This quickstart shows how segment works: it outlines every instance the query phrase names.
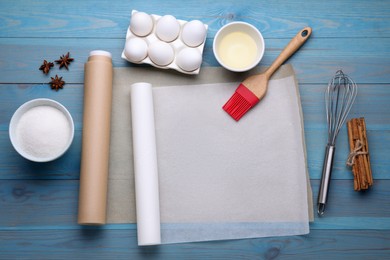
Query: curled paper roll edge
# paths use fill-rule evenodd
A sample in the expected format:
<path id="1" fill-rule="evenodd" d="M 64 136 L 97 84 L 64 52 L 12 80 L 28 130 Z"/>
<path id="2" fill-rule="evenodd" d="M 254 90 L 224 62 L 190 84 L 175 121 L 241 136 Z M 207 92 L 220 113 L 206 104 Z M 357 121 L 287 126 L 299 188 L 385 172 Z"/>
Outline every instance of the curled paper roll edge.
<path id="1" fill-rule="evenodd" d="M 159 194 L 159 188 L 157 164 L 157 155 L 155 129 L 154 112 L 152 89 L 151 83 L 136 83 L 131 86 L 131 105 L 132 125 L 133 145 L 134 163 L 135 185 L 136 195 L 137 228 L 138 246 L 150 245 L 161 244 L 160 223 Z"/>

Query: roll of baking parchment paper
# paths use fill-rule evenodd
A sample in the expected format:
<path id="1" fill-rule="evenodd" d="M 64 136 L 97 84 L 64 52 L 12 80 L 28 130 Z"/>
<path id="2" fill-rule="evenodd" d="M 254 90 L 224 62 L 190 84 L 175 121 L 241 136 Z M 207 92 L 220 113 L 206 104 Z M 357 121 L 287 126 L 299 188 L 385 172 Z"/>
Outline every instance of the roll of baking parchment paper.
<path id="1" fill-rule="evenodd" d="M 151 83 L 136 83 L 131 86 L 131 111 L 133 131 L 132 134 L 133 140 L 135 186 L 136 207 L 137 219 L 137 227 L 138 245 L 152 245 L 161 243 L 160 226 L 159 191 L 156 143 L 153 100 Z"/>
<path id="2" fill-rule="evenodd" d="M 108 178 L 110 135 L 110 127 L 112 96 L 112 87 L 113 71 L 111 53 L 103 51 L 92 51 L 85 66 L 84 91 L 83 129 L 82 138 L 82 151 L 80 181 L 79 206 L 78 223 L 84 225 L 101 225 L 106 223 L 107 186 Z"/>

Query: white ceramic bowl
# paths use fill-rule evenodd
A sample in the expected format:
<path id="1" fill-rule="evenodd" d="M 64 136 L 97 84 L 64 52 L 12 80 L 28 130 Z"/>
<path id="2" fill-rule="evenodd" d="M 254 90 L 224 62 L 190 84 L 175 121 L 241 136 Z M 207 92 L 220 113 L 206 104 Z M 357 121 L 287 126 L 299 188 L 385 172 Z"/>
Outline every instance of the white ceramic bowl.
<path id="1" fill-rule="evenodd" d="M 74 134 L 74 123 L 71 115 L 67 109 L 63 105 L 56 101 L 50 99 L 42 98 L 37 98 L 29 101 L 21 105 L 14 113 L 11 119 L 9 127 L 9 134 L 11 142 L 16 151 L 22 156 L 27 159 L 36 162 L 46 162 L 54 160 L 60 157 L 67 151 L 71 144 L 73 140 Z M 69 132 L 67 140 L 61 143 L 62 145 L 56 149 L 54 153 L 50 153 L 49 155 L 41 156 L 35 155 L 23 148 L 25 146 L 20 143 L 24 141 L 18 140 L 17 132 L 17 128 L 20 121 L 22 117 L 25 113 L 38 106 L 49 106 L 58 109 L 65 116 L 66 120 L 69 125 Z M 34 125 L 33 127 L 39 128 L 43 126 Z"/>
<path id="2" fill-rule="evenodd" d="M 260 32 L 251 24 L 244 22 L 233 22 L 223 26 L 223 27 L 219 29 L 214 38 L 213 47 L 213 51 L 216 58 L 220 65 L 231 71 L 238 72 L 248 71 L 257 65 L 261 60 L 264 54 L 265 48 L 264 38 Z M 225 50 L 230 48 L 230 51 Z"/>

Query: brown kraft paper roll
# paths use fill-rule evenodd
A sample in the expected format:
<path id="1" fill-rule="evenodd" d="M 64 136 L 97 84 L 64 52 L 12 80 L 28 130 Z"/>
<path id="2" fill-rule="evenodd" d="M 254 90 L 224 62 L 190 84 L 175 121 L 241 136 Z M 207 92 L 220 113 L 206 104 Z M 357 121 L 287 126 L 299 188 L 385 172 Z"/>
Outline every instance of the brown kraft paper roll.
<path id="1" fill-rule="evenodd" d="M 106 223 L 107 186 L 108 180 L 109 153 L 110 135 L 110 127 L 112 96 L 112 85 L 113 71 L 111 53 L 103 51 L 92 51 L 85 66 L 84 89 L 84 101 L 83 122 L 81 163 L 80 184 L 79 200 L 78 223 L 84 225 L 101 225 Z"/>

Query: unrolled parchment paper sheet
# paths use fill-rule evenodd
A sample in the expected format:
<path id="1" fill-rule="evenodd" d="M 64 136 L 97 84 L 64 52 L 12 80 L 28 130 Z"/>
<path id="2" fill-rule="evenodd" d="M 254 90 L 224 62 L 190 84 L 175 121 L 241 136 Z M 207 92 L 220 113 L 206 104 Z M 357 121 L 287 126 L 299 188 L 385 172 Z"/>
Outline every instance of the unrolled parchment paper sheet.
<path id="1" fill-rule="evenodd" d="M 231 119 L 221 107 L 232 94 L 240 81 L 247 75 L 229 73 L 219 68 L 204 68 L 198 77 L 191 77 L 142 68 L 132 68 L 114 69 L 114 89 L 110 161 L 108 219 L 108 223 L 134 223 L 136 219 L 135 205 L 130 103 L 130 87 L 133 83 L 146 80 L 153 85 L 153 91 L 159 176 L 161 228 L 162 243 L 167 243 L 287 235 L 305 234 L 309 232 L 308 222 L 312 212 L 312 197 L 307 172 L 299 96 L 292 68 L 284 65 L 274 76 L 270 83 L 267 96 L 238 123 Z M 162 85 L 178 85 L 171 87 L 156 87 Z"/>

